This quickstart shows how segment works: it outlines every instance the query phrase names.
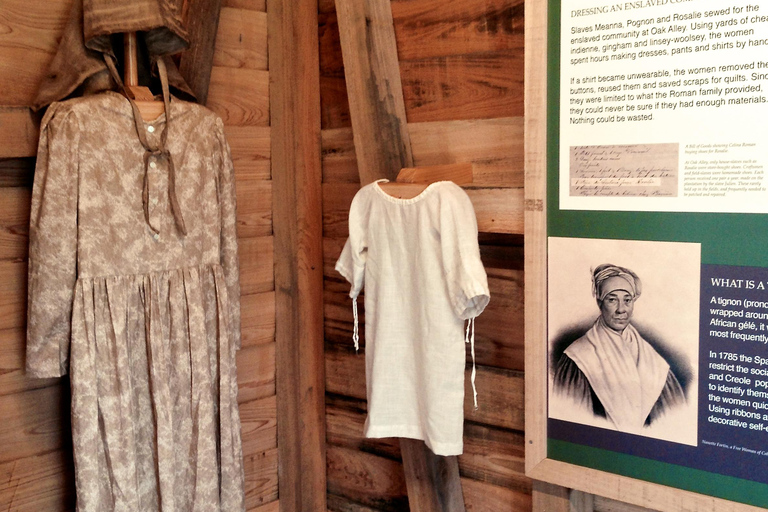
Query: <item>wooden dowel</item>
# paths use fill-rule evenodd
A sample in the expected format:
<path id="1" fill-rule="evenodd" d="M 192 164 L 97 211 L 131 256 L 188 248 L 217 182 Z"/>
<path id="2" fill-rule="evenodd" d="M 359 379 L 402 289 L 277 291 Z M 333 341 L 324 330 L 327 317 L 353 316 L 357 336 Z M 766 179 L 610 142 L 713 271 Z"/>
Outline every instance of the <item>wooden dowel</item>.
<path id="1" fill-rule="evenodd" d="M 128 32 L 124 34 L 124 82 L 126 87 L 133 86 L 138 86 L 137 44 L 137 37 L 136 32 Z"/>
<path id="2" fill-rule="evenodd" d="M 138 77 L 138 53 L 137 36 L 136 32 L 128 32 L 124 34 L 124 81 L 127 93 L 134 99 L 144 121 L 152 121 L 161 115 L 164 111 L 164 102 L 154 101 L 154 97 L 151 91 L 148 87 L 139 86 Z"/>

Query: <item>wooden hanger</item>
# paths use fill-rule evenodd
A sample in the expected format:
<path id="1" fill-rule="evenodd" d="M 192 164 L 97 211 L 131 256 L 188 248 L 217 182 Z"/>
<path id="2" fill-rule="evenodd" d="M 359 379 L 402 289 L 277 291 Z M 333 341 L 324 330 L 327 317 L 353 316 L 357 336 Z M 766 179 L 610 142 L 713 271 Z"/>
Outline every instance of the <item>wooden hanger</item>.
<path id="1" fill-rule="evenodd" d="M 459 185 L 471 184 L 473 180 L 473 168 L 472 163 L 455 163 L 443 165 L 423 166 L 401 169 L 395 182 L 380 183 L 379 185 L 386 194 L 401 199 L 410 199 L 417 196 L 426 189 L 429 184 L 439 181 L 451 181 Z"/>
<path id="2" fill-rule="evenodd" d="M 161 101 L 155 101 L 154 96 L 148 87 L 140 86 L 138 84 L 137 45 L 137 39 L 136 32 L 124 33 L 124 48 L 125 52 L 124 67 L 124 80 L 126 89 L 128 93 L 135 102 L 144 121 L 150 122 L 158 118 L 164 111 L 164 103 Z"/>

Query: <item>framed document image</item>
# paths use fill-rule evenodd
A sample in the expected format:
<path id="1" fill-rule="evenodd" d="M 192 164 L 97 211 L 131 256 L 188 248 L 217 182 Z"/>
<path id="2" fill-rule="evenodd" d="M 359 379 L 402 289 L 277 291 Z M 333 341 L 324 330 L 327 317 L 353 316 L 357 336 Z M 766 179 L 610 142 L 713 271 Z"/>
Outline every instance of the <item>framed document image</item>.
<path id="1" fill-rule="evenodd" d="M 589 0 L 553 0 L 526 2 L 526 262 L 526 469 L 532 478 L 657 510 L 755 510 L 768 507 L 768 319 L 768 141 L 763 127 L 768 115 L 768 0 L 725 5 L 715 0 L 633 0 L 621 3 Z"/>

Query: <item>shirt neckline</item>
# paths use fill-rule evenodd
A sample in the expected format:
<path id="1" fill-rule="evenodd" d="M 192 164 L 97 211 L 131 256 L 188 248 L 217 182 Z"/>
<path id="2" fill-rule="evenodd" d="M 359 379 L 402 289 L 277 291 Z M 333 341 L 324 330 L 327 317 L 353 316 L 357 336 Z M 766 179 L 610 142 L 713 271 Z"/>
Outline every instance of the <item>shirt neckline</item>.
<path id="1" fill-rule="evenodd" d="M 379 179 L 372 183 L 373 187 L 381 197 L 390 202 L 397 204 L 413 204 L 419 202 L 423 199 L 437 186 L 447 182 L 445 181 L 438 181 L 430 184 L 420 193 L 412 198 L 407 199 L 399 198 L 389 195 L 381 188 L 380 183 L 387 183 L 391 180 L 385 179 Z"/>

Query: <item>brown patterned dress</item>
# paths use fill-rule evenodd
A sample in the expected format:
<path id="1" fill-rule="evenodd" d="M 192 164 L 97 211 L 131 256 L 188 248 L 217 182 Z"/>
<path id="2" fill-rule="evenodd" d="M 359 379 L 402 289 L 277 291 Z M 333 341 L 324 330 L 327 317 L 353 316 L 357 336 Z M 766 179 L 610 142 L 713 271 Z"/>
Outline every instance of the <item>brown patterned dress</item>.
<path id="1" fill-rule="evenodd" d="M 30 375 L 49 377 L 70 373 L 72 392 L 72 421 L 78 512 L 133 511 L 244 511 L 242 455 L 235 364 L 240 322 L 234 174 L 221 120 L 201 106 L 172 99 L 166 146 L 175 164 L 175 187 L 169 178 L 168 159 L 147 153 L 138 138 L 131 107 L 126 99 L 115 92 L 52 104 L 42 122 L 33 194 L 30 233 L 27 370 Z M 143 126 L 149 143 L 156 146 L 165 127 L 165 115 Z M 182 234 L 170 202 L 176 197 L 187 235 Z"/>

